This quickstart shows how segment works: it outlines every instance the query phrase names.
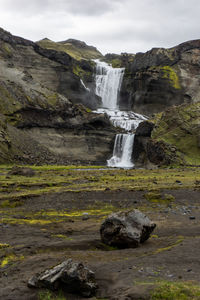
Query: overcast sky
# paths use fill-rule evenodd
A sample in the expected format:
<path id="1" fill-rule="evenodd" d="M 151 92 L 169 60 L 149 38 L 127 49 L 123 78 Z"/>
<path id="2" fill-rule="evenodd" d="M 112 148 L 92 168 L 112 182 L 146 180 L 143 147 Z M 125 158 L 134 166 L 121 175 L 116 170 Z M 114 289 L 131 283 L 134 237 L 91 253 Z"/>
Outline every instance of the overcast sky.
<path id="1" fill-rule="evenodd" d="M 0 26 L 13 34 L 35 41 L 47 37 L 55 41 L 65 40 L 71 38 L 82 40 L 91 45 L 95 46 L 104 54 L 110 52 L 118 53 L 125 52 L 133 53 L 146 51 L 154 47 L 171 47 L 188 40 L 200 38 L 200 0 L 0 0 Z"/>

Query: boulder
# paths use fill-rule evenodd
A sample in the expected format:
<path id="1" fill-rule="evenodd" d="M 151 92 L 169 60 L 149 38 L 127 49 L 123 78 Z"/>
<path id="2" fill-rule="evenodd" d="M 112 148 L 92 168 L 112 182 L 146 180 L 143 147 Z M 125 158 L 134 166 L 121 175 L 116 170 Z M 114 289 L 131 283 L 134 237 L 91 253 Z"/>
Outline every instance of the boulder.
<path id="1" fill-rule="evenodd" d="M 148 217 L 138 210 L 133 210 L 131 211 L 114 213 L 110 215 L 105 219 L 100 228 L 100 231 L 102 242 L 110 246 L 116 246 L 120 248 L 131 248 L 138 247 L 140 243 L 142 243 L 146 241 L 156 226 L 156 224 L 150 221 Z"/>
<path id="2" fill-rule="evenodd" d="M 23 167 L 15 166 L 9 171 L 8 175 L 18 175 L 30 177 L 35 175 L 35 171 L 32 169 L 27 167 Z"/>
<path id="3" fill-rule="evenodd" d="M 95 276 L 93 272 L 87 268 L 81 263 L 77 262 L 73 262 L 72 259 L 68 259 L 60 264 L 39 274 L 37 274 L 28 280 L 28 287 L 33 288 L 45 288 L 53 290 L 62 289 L 68 292 L 72 293 L 76 293 L 80 294 L 85 297 L 89 297 L 94 295 L 98 287 L 95 281 Z"/>
<path id="4" fill-rule="evenodd" d="M 146 121 L 144 121 L 140 123 L 136 130 L 135 136 L 150 137 L 151 137 L 151 133 L 154 127 L 154 124 L 152 122 Z"/>

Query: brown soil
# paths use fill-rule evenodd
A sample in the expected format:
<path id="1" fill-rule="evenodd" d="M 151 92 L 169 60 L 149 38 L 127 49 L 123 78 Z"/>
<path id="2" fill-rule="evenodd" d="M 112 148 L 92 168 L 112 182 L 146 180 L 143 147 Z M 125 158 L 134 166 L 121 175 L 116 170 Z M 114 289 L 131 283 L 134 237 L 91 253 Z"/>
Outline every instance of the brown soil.
<path id="1" fill-rule="evenodd" d="M 144 191 L 108 191 L 101 192 L 89 192 L 75 193 L 69 192 L 58 194 L 45 195 L 26 199 L 23 206 L 12 208 L 1 209 L 0 216 L 2 220 L 0 224 L 0 243 L 5 243 L 11 246 L 0 250 L 0 258 L 3 259 L 11 254 L 18 258 L 0 268 L 0 300 L 21 300 L 38 299 L 39 290 L 27 288 L 27 280 L 33 275 L 57 264 L 70 257 L 76 261 L 81 261 L 92 269 L 96 274 L 96 278 L 99 288 L 96 299 L 149 299 L 150 292 L 157 280 L 192 280 L 200 282 L 199 274 L 200 260 L 199 252 L 200 246 L 200 195 L 199 190 L 172 190 L 162 191 L 175 196 L 175 201 L 170 204 L 151 203 L 144 199 Z M 90 216 L 88 220 L 83 221 L 81 216 L 77 217 L 64 217 L 56 216 L 50 224 L 18 224 L 17 220 L 30 218 L 30 213 L 34 216 L 42 210 L 52 210 L 60 212 L 64 210 L 85 210 L 93 208 L 95 204 L 95 209 L 106 205 L 113 206 L 115 210 L 137 208 L 145 212 L 157 225 L 152 237 L 138 248 L 119 250 L 109 248 L 103 245 L 100 240 L 99 230 L 104 214 Z M 4 219 L 8 215 L 16 220 L 16 225 Z M 65 299 L 82 299 L 81 297 L 67 294 Z M 44 220 L 49 220 L 47 215 Z M 191 216 L 196 217 L 191 220 Z"/>

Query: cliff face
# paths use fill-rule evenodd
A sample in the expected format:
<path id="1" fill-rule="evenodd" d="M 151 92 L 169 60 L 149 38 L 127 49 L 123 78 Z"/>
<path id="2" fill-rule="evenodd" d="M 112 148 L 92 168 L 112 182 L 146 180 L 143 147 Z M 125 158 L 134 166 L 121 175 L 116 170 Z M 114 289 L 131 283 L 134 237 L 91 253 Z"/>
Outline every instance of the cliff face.
<path id="1" fill-rule="evenodd" d="M 89 93 L 80 82 L 81 76 L 90 77 L 93 75 L 93 68 L 87 61 L 83 62 L 78 62 L 66 53 L 45 49 L 30 41 L 17 37 L 13 36 L 9 33 L 1 29 L 0 32 L 0 112 L 1 116 L 0 133 L 2 143 L 0 147 L 0 162 L 13 161 L 20 161 L 31 163 L 67 163 L 71 162 L 98 163 L 105 163 L 106 159 L 112 152 L 112 146 L 115 134 L 115 130 L 106 117 L 94 114 L 86 107 L 79 103 L 83 103 L 92 108 L 97 106 L 98 98 L 93 95 L 92 91 Z"/>
<path id="2" fill-rule="evenodd" d="M 91 113 L 91 109 L 96 109 L 100 104 L 100 99 L 94 94 L 94 62 L 86 59 L 101 57 L 100 53 L 93 47 L 79 41 L 71 40 L 55 43 L 46 39 L 36 43 L 14 36 L 0 28 L 0 162 L 7 162 L 20 161 L 26 163 L 91 163 L 105 164 L 107 159 L 112 153 L 115 136 L 117 129 L 112 126 L 106 116 Z M 110 54 L 105 56 L 104 60 L 112 63 L 113 67 L 125 67 L 125 73 L 119 103 L 121 109 L 130 110 L 148 115 L 162 111 L 169 107 L 155 123 L 155 128 L 147 122 L 139 127 L 136 133 L 133 158 L 137 166 L 152 164 L 160 165 L 183 163 L 199 164 L 199 113 L 200 79 L 199 75 L 200 63 L 200 40 L 187 42 L 170 49 L 153 49 L 144 54 L 140 53 L 133 55 L 124 54 L 120 55 Z M 73 55 L 68 55 L 73 50 Z M 187 105 L 183 102 L 192 103 Z"/>
<path id="3" fill-rule="evenodd" d="M 178 165 L 183 164 L 192 165 L 200 165 L 200 101 L 192 104 L 183 104 L 179 106 L 169 108 L 155 119 L 154 118 L 153 123 L 148 121 L 141 123 L 136 131 L 134 146 L 133 158 L 136 166 L 161 165 L 171 165 L 169 164 Z"/>
<path id="4" fill-rule="evenodd" d="M 200 40 L 195 40 L 184 43 L 170 49 L 155 48 L 145 53 L 139 53 L 134 56 L 136 57 L 124 54 L 121 57 L 121 62 L 126 69 L 121 92 L 120 107 L 123 109 L 127 108 L 140 113 L 151 115 L 154 113 L 160 112 L 172 105 L 179 105 L 185 102 L 194 102 L 199 100 L 200 90 L 200 80 L 199 76 L 200 62 Z"/>
<path id="5" fill-rule="evenodd" d="M 94 65 L 87 61 L 77 61 L 65 52 L 58 51 L 51 49 L 45 49 L 32 42 L 19 37 L 12 36 L 11 34 L 1 29 L 0 30 L 0 42 L 1 62 L 5 62 L 7 68 L 11 69 L 14 73 L 16 69 L 24 74 L 24 79 L 30 82 L 31 81 L 63 95 L 69 99 L 73 103 L 81 103 L 92 109 L 97 107 L 99 100 L 94 93 L 94 80 L 93 82 Z M 90 93 L 85 89 L 80 80 L 82 78 L 85 83 L 91 89 Z"/>

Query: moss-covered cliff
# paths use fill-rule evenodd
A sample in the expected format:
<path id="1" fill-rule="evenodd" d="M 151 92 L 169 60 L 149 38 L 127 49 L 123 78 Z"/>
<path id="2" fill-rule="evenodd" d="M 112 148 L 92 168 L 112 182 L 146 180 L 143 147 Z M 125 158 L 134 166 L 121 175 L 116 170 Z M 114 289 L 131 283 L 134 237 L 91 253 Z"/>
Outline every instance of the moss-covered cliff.
<path id="1" fill-rule="evenodd" d="M 200 165 L 200 102 L 190 104 L 185 104 L 178 106 L 169 108 L 164 112 L 156 116 L 152 121 L 154 123 L 148 122 L 141 123 L 136 132 L 134 154 L 133 154 L 136 165 L 152 165 L 150 164 L 161 165 Z"/>

